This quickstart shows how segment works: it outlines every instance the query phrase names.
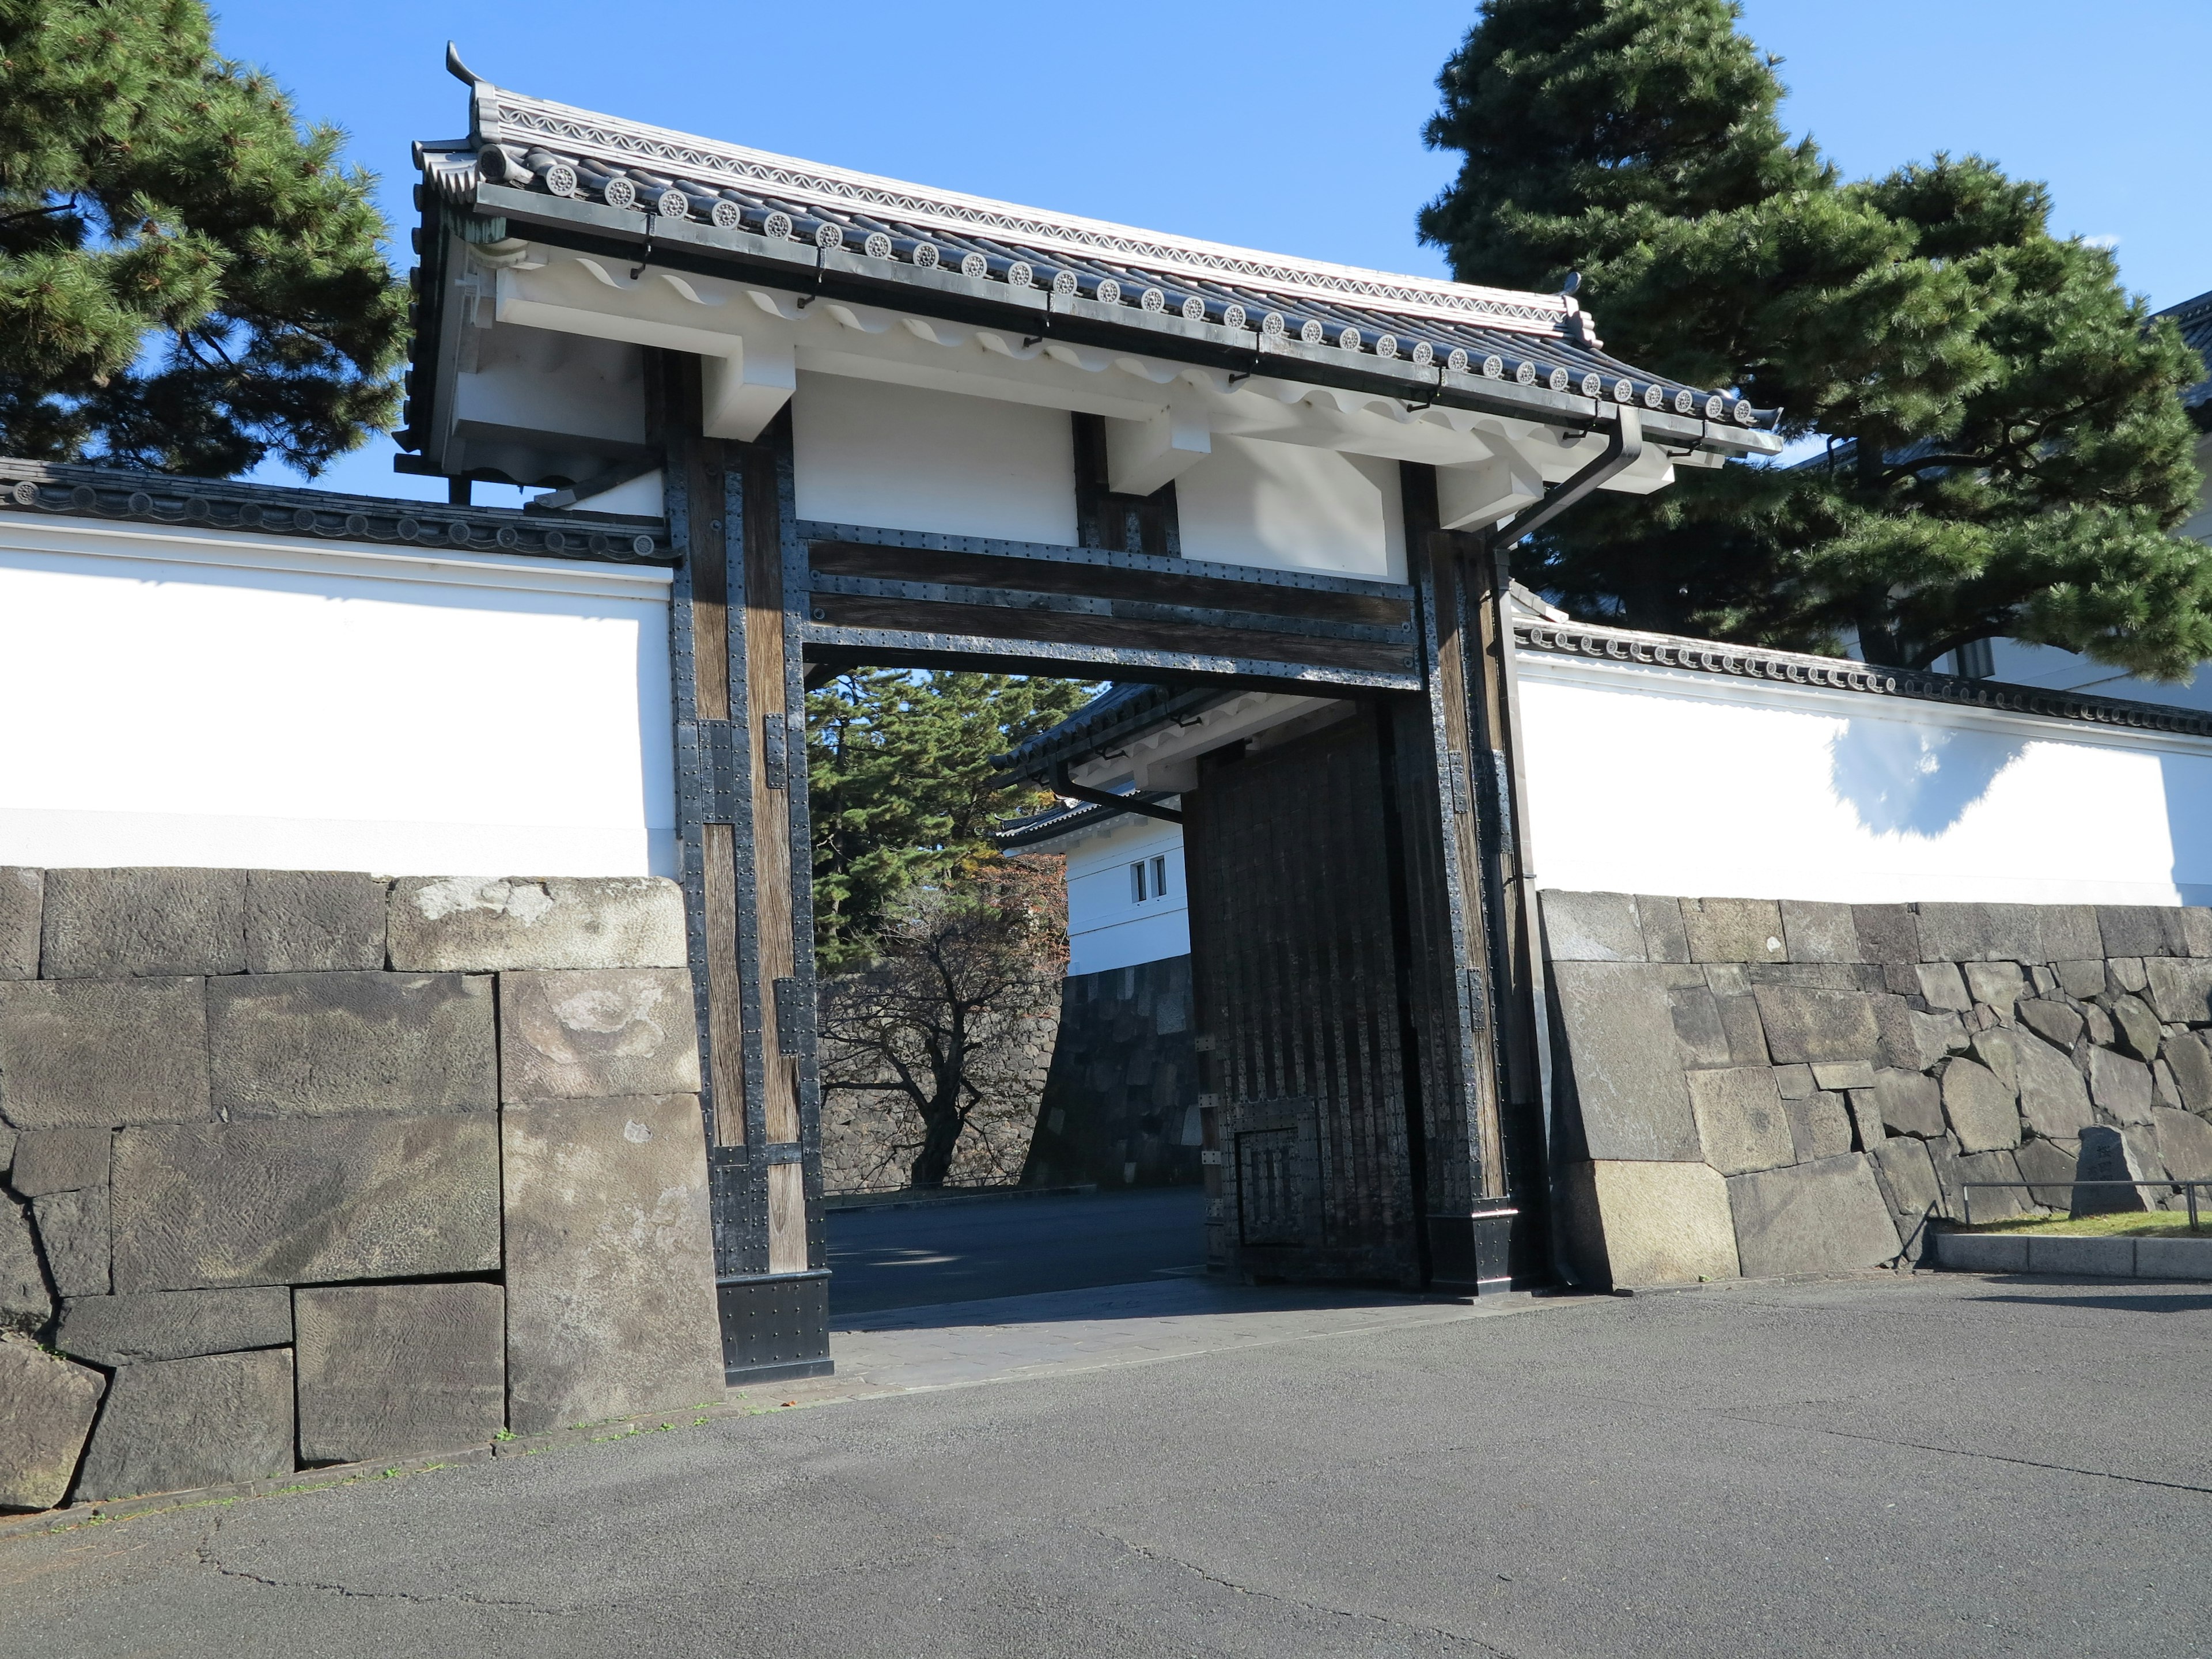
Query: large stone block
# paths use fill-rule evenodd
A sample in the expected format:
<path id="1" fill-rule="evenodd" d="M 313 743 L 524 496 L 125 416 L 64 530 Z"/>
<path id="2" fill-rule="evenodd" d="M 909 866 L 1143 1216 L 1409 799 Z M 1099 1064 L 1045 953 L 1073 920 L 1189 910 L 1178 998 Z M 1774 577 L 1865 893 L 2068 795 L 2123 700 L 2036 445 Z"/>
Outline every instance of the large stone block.
<path id="1" fill-rule="evenodd" d="M 38 975 L 43 890 L 43 872 L 34 868 L 0 866 L 0 979 L 34 979 Z"/>
<path id="2" fill-rule="evenodd" d="M 2072 1185 L 2075 1178 L 2078 1143 L 2057 1141 L 2039 1137 L 2025 1140 L 2014 1154 L 2021 1179 L 2039 1183 L 2030 1193 L 2031 1200 L 2040 1207 L 2063 1210 L 2070 1206 Z"/>
<path id="3" fill-rule="evenodd" d="M 2212 960 L 2149 958 L 2144 963 L 2151 1004 L 2162 1023 L 2203 1025 L 2212 1021 Z"/>
<path id="4" fill-rule="evenodd" d="M 114 869 L 51 869 L 46 872 L 40 969 L 45 979 L 106 979 L 234 974 L 245 969 L 245 876 L 240 870 L 118 867 Z"/>
<path id="5" fill-rule="evenodd" d="M 395 884 L 389 901 L 388 945 L 392 966 L 399 970 L 483 970 L 681 967 L 689 961 L 681 890 L 660 878 L 409 878 Z"/>
<path id="6" fill-rule="evenodd" d="M 1588 1156 L 1597 1160 L 1698 1161 L 1703 1156 L 1677 1046 L 1670 990 L 1686 981 L 1702 989 L 1702 977 L 1692 969 L 1631 963 L 1559 963 L 1553 974 Z"/>
<path id="7" fill-rule="evenodd" d="M 2102 949 L 2099 954 L 2110 957 L 2186 957 L 2190 952 L 2180 910 L 2168 907 L 2102 905 L 2096 907 Z"/>
<path id="8" fill-rule="evenodd" d="M 1872 963 L 1916 963 L 1922 959 L 1916 914 L 1906 905 L 1862 905 L 1852 906 L 1853 920 L 1859 944 L 1860 959 Z"/>
<path id="9" fill-rule="evenodd" d="M 1898 1069 L 1920 1072 L 1934 1066 L 1949 1053 L 1964 1051 L 1971 1042 L 1958 1016 L 1952 1013 L 1928 1014 L 1910 1007 L 1902 995 L 1881 995 L 1872 998 L 1880 1038 L 1877 1064 Z M 1917 976 L 1917 965 L 1907 967 L 1906 971 Z"/>
<path id="10" fill-rule="evenodd" d="M 2087 1081 L 2071 1058 L 2036 1037 L 2023 1036 L 2015 1042 L 2021 1116 L 2029 1132 L 2052 1139 L 2073 1139 L 2094 1118 Z"/>
<path id="11" fill-rule="evenodd" d="M 1796 1157 L 1790 1120 L 1780 1099 L 1772 1070 L 1763 1066 L 1692 1071 L 1686 1076 L 1705 1161 L 1724 1176 L 1794 1162 Z"/>
<path id="12" fill-rule="evenodd" d="M 261 1479 L 294 1468 L 294 1383 L 291 1351 L 280 1348 L 131 1364 L 118 1370 L 85 1458 L 75 1497 L 88 1501 L 189 1489 Z"/>
<path id="13" fill-rule="evenodd" d="M 1889 1133 L 1927 1139 L 1939 1138 L 1945 1131 L 1946 1124 L 1942 1108 L 1940 1085 L 1931 1076 L 1889 1067 L 1876 1073 L 1875 1093 L 1881 1116 Z"/>
<path id="14" fill-rule="evenodd" d="M 35 1243 L 28 1206 L 0 1192 L 0 1328 L 34 1333 L 42 1329 L 52 1317 L 53 1303 Z"/>
<path id="15" fill-rule="evenodd" d="M 380 878 L 352 872 L 248 871 L 246 887 L 245 945 L 246 970 L 257 974 L 379 969 L 385 964 L 387 884 Z"/>
<path id="16" fill-rule="evenodd" d="M 2167 1175 L 2178 1181 L 2212 1181 L 2212 1126 L 2190 1112 L 2159 1107 L 2151 1113 L 2157 1146 Z M 2212 1188 L 2199 1191 L 2199 1207 L 2212 1210 Z"/>
<path id="17" fill-rule="evenodd" d="M 203 981 L 196 978 L 0 982 L 0 1113 L 17 1130 L 206 1120 L 210 1117 Z"/>
<path id="18" fill-rule="evenodd" d="M 2017 1146 L 2021 1137 L 2021 1123 L 2013 1092 L 1989 1069 L 1970 1060 L 1954 1059 L 1946 1063 L 1942 1079 L 1942 1098 L 1945 1115 L 1964 1152 L 1969 1154 Z"/>
<path id="19" fill-rule="evenodd" d="M 53 1346 L 71 1356 L 107 1367 L 216 1353 L 290 1346 L 293 1339 L 291 1292 L 282 1285 L 82 1297 L 66 1302 Z"/>
<path id="20" fill-rule="evenodd" d="M 694 1096 L 550 1103 L 507 1108 L 501 1115 L 506 1234 L 507 1349 L 509 1426 L 520 1433 L 720 1398 L 724 1384 L 709 1223 L 703 1130 Z"/>
<path id="21" fill-rule="evenodd" d="M 1753 988 L 1771 1058 L 1776 1063 L 1816 1062 L 1876 1059 L 1881 1043 L 1872 999 L 1862 993 L 1765 983 Z"/>
<path id="22" fill-rule="evenodd" d="M 498 1090 L 492 979 L 485 975 L 340 972 L 254 975 L 211 981 L 207 988 L 211 1093 L 218 1111 L 231 1119 L 368 1111 L 424 1113 L 493 1108 Z"/>
<path id="23" fill-rule="evenodd" d="M 2046 962 L 2100 957 L 2106 953 L 2094 908 L 2087 906 L 1990 903 L 1923 903 L 1917 908 L 1921 960 Z"/>
<path id="24" fill-rule="evenodd" d="M 2112 997 L 2107 1007 L 2115 1028 L 2117 1046 L 2126 1054 L 2148 1064 L 2158 1055 L 2161 1036 L 2160 1024 L 2149 1008 L 2136 995 L 2122 994 Z"/>
<path id="25" fill-rule="evenodd" d="M 1547 951 L 1553 961 L 1643 961 L 1646 957 L 1636 900 L 1627 894 L 1546 891 L 1541 896 Z"/>
<path id="26" fill-rule="evenodd" d="M 2212 1113 L 2212 1048 L 2209 1048 L 2202 1036 L 2193 1032 L 2168 1035 L 2162 1040 L 2161 1053 L 2175 1080 L 2182 1103 L 2186 1109 L 2199 1115 Z"/>
<path id="27" fill-rule="evenodd" d="M 63 1297 L 104 1295 L 109 1291 L 110 1235 L 109 1191 L 105 1186 L 48 1194 L 33 1200 L 34 1218 L 48 1272 L 56 1292 Z"/>
<path id="28" fill-rule="evenodd" d="M 1899 1135 L 1874 1146 L 1869 1158 L 1876 1180 L 1907 1256 L 1917 1264 L 1929 1258 L 1936 1233 L 1931 1224 L 1943 1214 L 1943 1200 L 1925 1141 Z"/>
<path id="29" fill-rule="evenodd" d="M 2009 962 L 1966 963 L 1963 970 L 1967 989 L 1974 1002 L 1990 1007 L 2002 1018 L 2012 1018 L 2015 1002 L 2027 993 L 2026 978 L 2018 964 Z"/>
<path id="30" fill-rule="evenodd" d="M 2094 1103 L 2121 1124 L 2148 1125 L 2154 1094 L 2150 1067 L 2106 1048 L 2099 1048 L 2089 1050 L 2089 1089 Z"/>
<path id="31" fill-rule="evenodd" d="M 118 1292 L 471 1273 L 497 1270 L 500 1261 L 498 1128 L 491 1113 L 410 1118 L 369 1115 L 129 1129 L 117 1138 L 113 1164 L 114 1285 Z"/>
<path id="32" fill-rule="evenodd" d="M 2117 1128 L 2094 1124 L 2081 1130 L 2070 1212 L 2075 1216 L 2144 1211 L 2151 1207 L 2151 1195 L 2139 1182 L 2156 1178 L 2155 1172 L 2148 1169 L 2140 1149 Z"/>
<path id="33" fill-rule="evenodd" d="M 1966 1215 L 1975 1225 L 1995 1223 L 2034 1213 L 2039 1208 L 2027 1192 L 2018 1185 L 2024 1178 L 2011 1149 L 1993 1149 L 1962 1157 L 1959 1161 L 1959 1175 L 1967 1206 Z"/>
<path id="34" fill-rule="evenodd" d="M 2027 999 L 2017 1003 L 2014 1015 L 2021 1024 L 2058 1048 L 2069 1050 L 2084 1030 L 2081 1015 L 2061 1001 L 2041 999 Z"/>
<path id="35" fill-rule="evenodd" d="M 21 1196 L 32 1197 L 107 1183 L 112 1131 L 100 1127 L 26 1131 L 18 1138 L 9 1184 Z"/>
<path id="36" fill-rule="evenodd" d="M 1900 1237 L 1866 1155 L 1853 1153 L 1795 1166 L 1737 1176 L 1728 1182 L 1742 1273 L 1748 1277 L 1834 1273 L 1881 1265 L 1900 1255 Z"/>
<path id="37" fill-rule="evenodd" d="M 1780 912 L 1789 960 L 1800 963 L 1858 963 L 1867 960 L 1862 947 L 1852 907 L 1848 904 L 1781 900 Z"/>
<path id="38" fill-rule="evenodd" d="M 1681 911 L 1681 900 L 1668 896 L 1636 895 L 1635 902 L 1644 940 L 1645 959 L 1657 963 L 1686 963 L 1692 960 Z"/>
<path id="39" fill-rule="evenodd" d="M 509 1102 L 696 1092 L 700 1085 L 695 1007 L 689 970 L 677 969 L 510 972 L 500 975 L 500 1038 L 502 1091 Z"/>
<path id="40" fill-rule="evenodd" d="M 298 1290 L 295 1299 L 299 1454 L 302 1463 L 346 1462 L 427 1452 L 490 1440 L 505 1424 L 504 1299 L 498 1285 L 466 1282 Z"/>
<path id="41" fill-rule="evenodd" d="M 1583 1273 L 1599 1282 L 1624 1286 L 1686 1283 L 1737 1276 L 1738 1263 L 1726 1181 L 1704 1163 L 1601 1161 L 1572 1165 L 1566 1178 L 1567 1227 Z"/>
<path id="42" fill-rule="evenodd" d="M 1787 959 L 1780 909 L 1777 901 L 1723 898 L 1683 899 L 1680 906 L 1693 963 L 1767 963 Z"/>
<path id="43" fill-rule="evenodd" d="M 64 1498 L 108 1380 L 99 1372 L 53 1356 L 21 1335 L 0 1334 L 0 1510 L 35 1510 L 56 1507 Z"/>
<path id="44" fill-rule="evenodd" d="M 1805 1098 L 1784 1103 L 1793 1146 L 1793 1162 L 1807 1162 L 1855 1150 L 1854 1121 L 1842 1093 L 1823 1091 Z"/>

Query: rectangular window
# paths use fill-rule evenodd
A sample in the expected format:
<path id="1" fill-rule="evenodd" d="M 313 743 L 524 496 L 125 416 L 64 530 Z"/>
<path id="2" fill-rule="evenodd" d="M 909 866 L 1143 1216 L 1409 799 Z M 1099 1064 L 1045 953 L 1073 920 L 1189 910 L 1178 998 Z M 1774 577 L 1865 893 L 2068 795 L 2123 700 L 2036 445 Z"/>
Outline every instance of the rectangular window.
<path id="1" fill-rule="evenodd" d="M 1147 873 L 1145 862 L 1140 860 L 1131 864 L 1129 867 L 1131 877 L 1133 902 L 1141 903 L 1147 899 Z"/>
<path id="2" fill-rule="evenodd" d="M 1152 890 L 1155 897 L 1164 897 L 1167 891 L 1167 861 L 1164 855 L 1154 857 L 1152 860 Z"/>

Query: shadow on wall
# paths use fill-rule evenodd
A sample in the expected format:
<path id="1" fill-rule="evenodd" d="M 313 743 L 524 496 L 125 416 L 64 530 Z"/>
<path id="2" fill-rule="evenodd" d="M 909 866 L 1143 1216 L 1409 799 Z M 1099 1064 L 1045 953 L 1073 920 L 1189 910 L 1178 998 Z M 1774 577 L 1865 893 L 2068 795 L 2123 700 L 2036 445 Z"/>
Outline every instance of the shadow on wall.
<path id="1" fill-rule="evenodd" d="M 2197 757 L 2169 754 L 2160 757 L 2160 777 L 2172 857 L 2171 875 L 2178 903 L 2189 906 L 2212 906 L 2212 769 Z"/>
<path id="2" fill-rule="evenodd" d="M 1851 719 L 1829 745 L 1832 787 L 1865 829 L 1874 833 L 1936 837 L 1956 826 L 1972 807 L 1986 795 L 1996 778 L 2021 757 L 2028 740 L 1967 730 L 1941 730 L 1892 720 Z"/>

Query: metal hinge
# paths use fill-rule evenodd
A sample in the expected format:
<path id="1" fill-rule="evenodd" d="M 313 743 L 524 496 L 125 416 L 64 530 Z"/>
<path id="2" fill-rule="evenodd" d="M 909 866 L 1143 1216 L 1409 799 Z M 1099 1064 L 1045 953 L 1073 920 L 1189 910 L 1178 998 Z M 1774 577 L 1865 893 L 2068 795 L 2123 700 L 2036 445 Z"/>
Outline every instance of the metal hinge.
<path id="1" fill-rule="evenodd" d="M 799 983 L 796 978 L 776 978 L 772 983 L 776 1042 L 779 1051 L 786 1057 L 795 1057 L 801 1048 Z"/>
<path id="2" fill-rule="evenodd" d="M 1475 1032 L 1486 1029 L 1488 1023 L 1488 1011 L 1484 974 L 1480 969 L 1468 969 L 1464 972 L 1472 1028 Z"/>
<path id="3" fill-rule="evenodd" d="M 763 717 L 763 766 L 764 780 L 768 787 L 781 791 L 787 787 L 787 751 L 789 727 L 787 717 L 780 713 L 770 713 Z"/>
<path id="4" fill-rule="evenodd" d="M 1456 815 L 1468 815 L 1473 810 L 1468 762 L 1464 755 L 1455 750 L 1447 752 L 1447 769 L 1451 810 Z"/>
<path id="5" fill-rule="evenodd" d="M 742 757 L 738 726 L 731 720 L 702 720 L 698 723 L 702 796 L 701 817 L 705 823 L 733 823 L 738 820 L 741 799 Z"/>

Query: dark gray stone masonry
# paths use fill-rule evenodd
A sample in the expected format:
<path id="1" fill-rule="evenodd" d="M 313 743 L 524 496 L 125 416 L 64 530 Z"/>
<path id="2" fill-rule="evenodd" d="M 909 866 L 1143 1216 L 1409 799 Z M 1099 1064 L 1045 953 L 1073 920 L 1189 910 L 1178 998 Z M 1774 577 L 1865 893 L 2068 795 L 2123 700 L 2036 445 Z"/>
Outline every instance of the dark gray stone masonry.
<path id="1" fill-rule="evenodd" d="M 493 985 L 489 975 L 320 972 L 244 975 L 210 981 L 207 990 L 211 1094 L 217 1113 L 228 1119 L 372 1111 L 426 1113 L 490 1109 L 498 1103 Z"/>
<path id="2" fill-rule="evenodd" d="M 299 1455 L 307 1464 L 357 1462 L 486 1441 L 506 1424 L 503 1291 L 495 1284 L 465 1282 L 300 1289 L 295 1292 Z"/>
<path id="3" fill-rule="evenodd" d="M 46 873 L 40 973 L 44 979 L 104 979 L 236 974 L 246 969 L 246 872 L 185 868 L 52 869 Z"/>

